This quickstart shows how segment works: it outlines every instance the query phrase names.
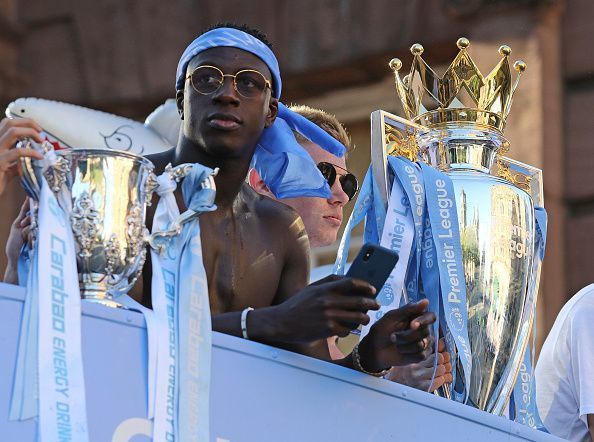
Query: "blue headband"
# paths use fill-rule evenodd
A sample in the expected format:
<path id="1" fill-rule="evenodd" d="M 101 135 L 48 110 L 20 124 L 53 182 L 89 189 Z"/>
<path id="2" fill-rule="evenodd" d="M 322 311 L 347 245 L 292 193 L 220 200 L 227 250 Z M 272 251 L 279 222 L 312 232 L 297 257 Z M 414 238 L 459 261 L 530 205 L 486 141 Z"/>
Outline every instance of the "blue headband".
<path id="1" fill-rule="evenodd" d="M 294 137 L 293 130 L 298 132 L 333 155 L 343 157 L 347 149 L 343 145 L 314 123 L 289 109 L 279 102 L 278 115 L 273 125 L 263 131 L 258 143 L 252 162 L 253 166 L 276 197 L 280 199 L 305 196 L 328 198 L 331 194 L 329 186 L 309 154 L 299 144 Z M 232 28 L 217 28 L 203 34 L 194 40 L 183 53 L 178 64 L 176 76 L 176 90 L 183 90 L 189 61 L 204 50 L 215 47 L 234 47 L 252 53 L 266 63 L 272 75 L 274 96 L 279 99 L 282 86 L 279 65 L 275 56 L 268 46 L 258 39 L 240 30 Z"/>
<path id="2" fill-rule="evenodd" d="M 231 28 L 216 28 L 205 33 L 196 38 L 185 50 L 179 61 L 176 74 L 176 90 L 183 90 L 184 86 L 187 68 L 190 60 L 204 50 L 216 47 L 234 47 L 249 52 L 258 57 L 267 65 L 272 75 L 273 85 L 273 94 L 275 98 L 280 98 L 282 86 L 279 64 L 272 50 L 263 42 L 257 38 L 247 33 L 237 29 Z"/>

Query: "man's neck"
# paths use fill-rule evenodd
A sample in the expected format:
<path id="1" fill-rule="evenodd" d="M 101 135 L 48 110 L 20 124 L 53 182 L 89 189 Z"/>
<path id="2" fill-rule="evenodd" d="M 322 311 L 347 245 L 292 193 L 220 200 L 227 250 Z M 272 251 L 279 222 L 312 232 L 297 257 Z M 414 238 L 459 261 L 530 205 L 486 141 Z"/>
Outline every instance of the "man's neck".
<path id="1" fill-rule="evenodd" d="M 231 207 L 236 199 L 245 180 L 251 160 L 251 158 L 243 158 L 239 157 L 235 158 L 215 157 L 206 152 L 199 146 L 181 136 L 174 153 L 173 166 L 185 163 L 199 163 L 207 167 L 214 169 L 218 167 L 219 171 L 215 178 L 216 190 L 216 196 L 215 203 L 221 208 Z"/>

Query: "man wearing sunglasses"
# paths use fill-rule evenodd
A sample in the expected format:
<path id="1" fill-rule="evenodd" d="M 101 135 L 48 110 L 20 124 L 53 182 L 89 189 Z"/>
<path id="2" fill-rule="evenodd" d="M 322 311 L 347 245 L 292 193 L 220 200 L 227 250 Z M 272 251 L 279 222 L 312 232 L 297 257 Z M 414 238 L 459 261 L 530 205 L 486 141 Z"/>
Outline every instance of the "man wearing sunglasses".
<path id="1" fill-rule="evenodd" d="M 295 131 L 295 137 L 301 146 L 307 151 L 330 186 L 331 193 L 328 198 L 306 197 L 300 197 L 279 199 L 279 201 L 295 209 L 303 221 L 309 239 L 310 247 L 314 248 L 328 245 L 335 242 L 343 219 L 343 208 L 349 201 L 353 199 L 358 189 L 358 184 L 356 176 L 349 172 L 346 167 L 345 157 L 339 157 L 330 153 Z M 291 110 L 305 117 L 322 128 L 329 134 L 346 146 L 350 146 L 350 141 L 345 129 L 335 117 L 320 110 L 305 106 L 290 106 Z M 255 169 L 251 169 L 249 175 L 249 185 L 260 194 L 277 199 Z"/>
<path id="2" fill-rule="evenodd" d="M 358 188 L 357 178 L 346 169 L 345 157 L 336 157 L 296 132 L 294 137 L 313 159 L 331 187 L 331 194 L 330 198 L 303 197 L 280 199 L 280 201 L 295 209 L 302 219 L 312 248 L 326 246 L 335 242 L 343 217 L 343 207 L 354 198 Z M 422 361 L 395 368 L 387 375 L 387 379 L 426 391 L 434 391 L 445 383 L 452 382 L 452 370 L 449 353 L 445 349 L 445 342 L 440 342 L 436 368 L 434 377 L 434 356 L 430 354 Z M 330 135 L 350 149 L 351 145 L 348 133 L 336 117 L 321 110 L 302 105 L 290 106 L 291 110 L 303 116 L 322 128 Z M 258 193 L 276 199 L 275 195 L 268 188 L 255 169 L 251 169 L 249 175 L 249 183 Z M 336 337 L 332 337 L 327 340 L 330 354 L 334 360 L 345 357 L 336 344 Z"/>

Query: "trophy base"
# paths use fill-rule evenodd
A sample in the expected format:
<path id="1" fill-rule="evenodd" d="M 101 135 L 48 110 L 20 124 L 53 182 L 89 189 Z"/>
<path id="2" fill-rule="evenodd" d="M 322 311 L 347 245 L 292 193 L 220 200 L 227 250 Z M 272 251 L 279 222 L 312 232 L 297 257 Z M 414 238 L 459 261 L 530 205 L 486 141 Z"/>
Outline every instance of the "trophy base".
<path id="1" fill-rule="evenodd" d="M 90 297 L 85 297 L 85 294 L 80 297 L 85 301 L 101 304 L 108 307 L 113 308 L 125 309 L 129 309 L 128 307 L 108 297 L 104 298 Z"/>
<path id="2" fill-rule="evenodd" d="M 125 305 L 114 300 L 114 296 L 110 292 L 110 287 L 107 283 L 105 275 L 98 273 L 90 273 L 79 275 L 79 279 L 81 298 L 82 300 L 101 304 L 111 308 L 129 309 Z"/>

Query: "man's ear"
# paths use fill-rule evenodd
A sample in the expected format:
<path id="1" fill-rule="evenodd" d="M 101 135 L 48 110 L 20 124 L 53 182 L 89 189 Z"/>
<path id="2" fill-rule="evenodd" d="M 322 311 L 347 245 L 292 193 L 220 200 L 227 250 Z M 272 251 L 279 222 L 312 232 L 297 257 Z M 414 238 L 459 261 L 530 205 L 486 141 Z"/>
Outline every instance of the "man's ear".
<path id="1" fill-rule="evenodd" d="M 184 119 L 183 109 L 183 105 L 184 95 L 183 90 L 178 90 L 176 93 L 176 102 L 179 115 L 182 120 Z"/>
<path id="2" fill-rule="evenodd" d="M 248 177 L 249 185 L 258 193 L 262 195 L 267 196 L 273 199 L 276 199 L 274 195 L 262 179 L 258 173 L 255 168 L 251 168 L 248 173 Z"/>
<path id="3" fill-rule="evenodd" d="M 266 117 L 265 126 L 267 128 L 271 126 L 276 118 L 278 113 L 278 99 L 274 97 L 271 96 L 269 103 L 268 110 Z"/>

